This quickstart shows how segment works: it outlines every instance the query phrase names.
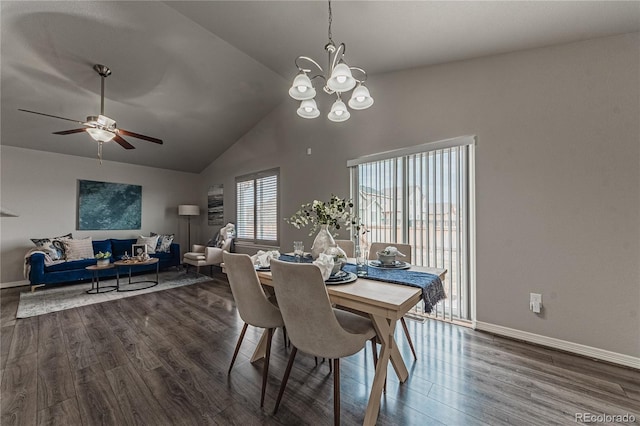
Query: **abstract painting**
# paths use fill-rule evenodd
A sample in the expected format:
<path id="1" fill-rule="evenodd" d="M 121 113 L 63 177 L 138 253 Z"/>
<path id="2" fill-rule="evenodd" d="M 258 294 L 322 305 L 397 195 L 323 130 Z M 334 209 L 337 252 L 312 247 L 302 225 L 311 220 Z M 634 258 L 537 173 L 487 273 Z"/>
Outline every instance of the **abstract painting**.
<path id="1" fill-rule="evenodd" d="M 78 230 L 124 230 L 141 229 L 142 186 L 134 185 L 84 180 L 79 180 L 78 193 Z"/>
<path id="2" fill-rule="evenodd" d="M 208 226 L 220 226 L 224 224 L 224 220 L 223 195 L 223 184 L 215 184 L 209 187 L 208 194 Z"/>

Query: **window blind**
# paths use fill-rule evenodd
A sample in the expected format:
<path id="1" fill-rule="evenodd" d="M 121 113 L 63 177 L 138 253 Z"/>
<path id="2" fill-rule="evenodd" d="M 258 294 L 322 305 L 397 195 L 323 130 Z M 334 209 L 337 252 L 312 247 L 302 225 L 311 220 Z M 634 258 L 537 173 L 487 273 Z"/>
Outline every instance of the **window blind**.
<path id="1" fill-rule="evenodd" d="M 278 219 L 279 215 L 278 184 L 279 170 L 270 170 L 236 178 L 236 210 L 237 214 L 236 225 L 237 239 L 260 243 L 278 244 Z"/>
<path id="2" fill-rule="evenodd" d="M 447 269 L 445 287 L 448 297 L 444 302 L 437 305 L 433 315 L 442 319 L 471 320 L 471 286 L 473 183 L 472 169 L 475 138 L 466 136 L 405 149 L 372 155 L 347 162 L 351 169 L 352 196 L 361 221 L 369 231 L 365 237 L 369 244 L 373 242 L 403 243 L 412 245 L 413 264 Z"/>

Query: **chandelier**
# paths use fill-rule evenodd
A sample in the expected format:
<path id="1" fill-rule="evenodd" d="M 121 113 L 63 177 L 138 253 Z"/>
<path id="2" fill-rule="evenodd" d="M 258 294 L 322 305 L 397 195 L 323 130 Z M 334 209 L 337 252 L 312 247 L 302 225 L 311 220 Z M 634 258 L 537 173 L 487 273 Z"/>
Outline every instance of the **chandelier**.
<path id="1" fill-rule="evenodd" d="M 374 101 L 364 83 L 367 77 L 366 73 L 362 68 L 349 66 L 344 61 L 346 47 L 344 43 L 339 44 L 337 48 L 332 38 L 332 14 L 331 1 L 329 0 L 328 41 L 324 48 L 328 53 L 327 75 L 322 74 L 326 71 L 312 58 L 305 56 L 298 56 L 295 61 L 298 72 L 288 93 L 293 99 L 301 101 L 297 114 L 301 117 L 309 119 L 315 118 L 320 115 L 315 99 L 316 91 L 312 84 L 312 80 L 318 78 L 324 80 L 324 92 L 330 95 L 336 94 L 337 99 L 333 104 L 327 118 L 335 122 L 342 122 L 350 119 L 350 113 L 342 99 L 343 94 L 353 89 L 348 104 L 353 110 L 361 110 L 369 108 Z M 303 60 L 314 65 L 321 72 L 310 76 L 307 74 L 312 72 L 312 68 L 304 68 L 299 64 Z M 358 79 L 353 76 L 352 70 L 362 74 L 362 78 Z"/>

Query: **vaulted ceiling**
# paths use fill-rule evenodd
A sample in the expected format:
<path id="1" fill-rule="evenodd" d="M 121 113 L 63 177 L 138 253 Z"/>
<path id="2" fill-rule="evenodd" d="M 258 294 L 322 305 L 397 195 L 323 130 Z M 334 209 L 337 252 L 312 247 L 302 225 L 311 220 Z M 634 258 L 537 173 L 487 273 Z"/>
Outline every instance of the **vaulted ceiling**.
<path id="1" fill-rule="evenodd" d="M 113 73 L 105 81 L 105 114 L 117 121 L 118 127 L 165 140 L 162 146 L 132 138 L 127 138 L 137 149 L 126 151 L 115 143 L 105 144 L 104 158 L 108 160 L 198 173 L 282 102 L 294 102 L 286 92 L 295 73 L 294 59 L 299 55 L 311 56 L 324 63 L 328 16 L 327 1 L 313 1 L 37 2 L 23 1 L 1 1 L 1 72 L 1 144 L 87 157 L 96 157 L 97 144 L 85 133 L 60 136 L 51 133 L 79 127 L 70 122 L 19 112 L 18 107 L 82 121 L 100 112 L 100 78 L 91 67 L 97 63 L 108 65 Z M 463 2 L 427 1 L 333 1 L 333 39 L 347 44 L 347 63 L 365 68 L 369 74 L 369 85 L 375 97 L 375 74 L 616 34 L 640 31 L 640 2 L 570 1 Z"/>

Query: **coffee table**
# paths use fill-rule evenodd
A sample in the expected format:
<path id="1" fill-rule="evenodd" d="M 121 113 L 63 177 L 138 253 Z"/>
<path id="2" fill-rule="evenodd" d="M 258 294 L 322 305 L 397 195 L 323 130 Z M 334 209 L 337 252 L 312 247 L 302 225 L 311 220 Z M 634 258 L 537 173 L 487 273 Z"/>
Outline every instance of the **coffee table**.
<path id="1" fill-rule="evenodd" d="M 120 260 L 113 263 L 113 265 L 116 269 L 116 287 L 118 292 L 132 291 L 146 289 L 158 285 L 159 279 L 159 258 L 150 258 L 149 260 L 143 261 Z M 132 282 L 131 278 L 132 270 L 132 266 L 151 265 L 156 264 L 156 280 L 140 280 Z M 151 283 L 145 286 L 125 289 L 120 287 L 120 268 L 128 266 L 128 275 L 129 277 L 127 285 L 142 283 Z"/>
<path id="2" fill-rule="evenodd" d="M 103 286 L 102 289 L 109 289 L 107 290 L 101 291 L 100 287 L 99 272 L 100 271 L 114 268 L 113 264 L 109 264 L 104 266 L 95 265 L 91 265 L 84 268 L 92 272 L 92 288 L 85 293 L 92 294 L 104 293 L 116 290 L 117 286 Z"/>

